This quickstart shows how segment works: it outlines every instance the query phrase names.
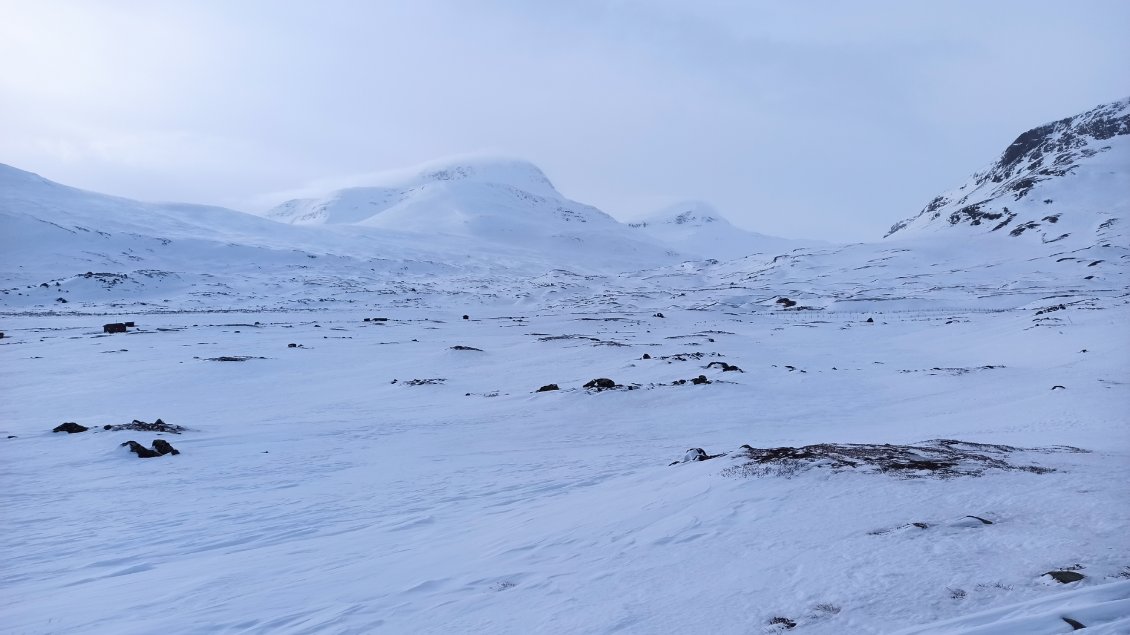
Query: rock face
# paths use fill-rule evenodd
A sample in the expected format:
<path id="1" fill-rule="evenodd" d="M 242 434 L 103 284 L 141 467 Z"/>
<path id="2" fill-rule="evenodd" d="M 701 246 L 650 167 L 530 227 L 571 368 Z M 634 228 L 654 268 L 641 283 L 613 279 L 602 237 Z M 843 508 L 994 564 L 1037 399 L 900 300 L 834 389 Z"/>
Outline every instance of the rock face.
<path id="1" fill-rule="evenodd" d="M 52 432 L 56 433 L 61 432 L 65 432 L 69 434 L 85 432 L 90 429 L 74 422 L 65 422 L 54 428 Z"/>
<path id="2" fill-rule="evenodd" d="M 1105 209 L 1118 209 L 1120 200 L 1099 200 L 1107 191 L 1119 196 L 1126 184 L 1115 168 L 1126 163 L 1130 154 L 1130 98 L 1099 106 L 1087 112 L 1033 128 L 1018 136 L 991 165 L 957 188 L 935 198 L 917 215 L 894 224 L 885 237 L 915 235 L 943 230 L 948 227 L 966 227 L 977 233 L 997 233 L 1012 237 L 1037 236 L 1045 243 L 1057 242 L 1071 236 L 1112 241 L 1123 231 L 1114 226 L 1129 220 L 1110 217 L 1092 223 L 1095 214 L 1112 214 Z M 1080 199 L 1069 192 L 1082 187 L 1092 194 L 1073 207 L 1068 200 L 1057 200 L 1066 187 L 1064 198 Z"/>
<path id="3" fill-rule="evenodd" d="M 555 391 L 559 390 L 559 386 L 556 384 L 548 384 L 539 388 L 536 392 L 542 392 Z"/>

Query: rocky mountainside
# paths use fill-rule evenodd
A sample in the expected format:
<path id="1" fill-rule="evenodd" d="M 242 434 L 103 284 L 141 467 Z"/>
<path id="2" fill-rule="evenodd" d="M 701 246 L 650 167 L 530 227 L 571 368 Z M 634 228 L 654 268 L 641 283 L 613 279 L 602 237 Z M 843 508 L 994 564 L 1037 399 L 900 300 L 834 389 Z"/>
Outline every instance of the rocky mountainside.
<path id="1" fill-rule="evenodd" d="M 948 231 L 955 228 L 978 234 L 995 232 L 1014 238 L 1051 243 L 1063 241 L 1077 247 L 1113 242 L 1125 237 L 1125 212 L 1130 205 L 1130 181 L 1127 168 L 1130 164 L 1130 98 L 1096 107 L 1084 113 L 1039 126 L 1023 133 L 1005 149 L 996 161 L 957 188 L 935 198 L 916 216 L 894 224 L 886 236 L 899 238 Z"/>

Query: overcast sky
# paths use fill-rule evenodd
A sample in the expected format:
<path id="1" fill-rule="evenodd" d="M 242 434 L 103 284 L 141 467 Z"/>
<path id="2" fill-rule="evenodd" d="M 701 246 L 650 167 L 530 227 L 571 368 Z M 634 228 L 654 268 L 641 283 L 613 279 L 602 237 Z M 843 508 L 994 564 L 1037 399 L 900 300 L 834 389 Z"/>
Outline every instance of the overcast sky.
<path id="1" fill-rule="evenodd" d="M 541 166 L 563 194 L 628 220 L 680 199 L 706 199 L 736 224 L 762 233 L 843 241 L 871 239 L 992 160 L 1020 131 L 1130 95 L 1130 1 L 923 2 L 591 0 L 184 1 L 0 0 L 0 161 L 70 185 L 133 198 L 219 204 L 254 212 L 278 201 L 278 193 L 341 178 L 410 166 L 450 155 L 487 152 L 526 158 Z"/>

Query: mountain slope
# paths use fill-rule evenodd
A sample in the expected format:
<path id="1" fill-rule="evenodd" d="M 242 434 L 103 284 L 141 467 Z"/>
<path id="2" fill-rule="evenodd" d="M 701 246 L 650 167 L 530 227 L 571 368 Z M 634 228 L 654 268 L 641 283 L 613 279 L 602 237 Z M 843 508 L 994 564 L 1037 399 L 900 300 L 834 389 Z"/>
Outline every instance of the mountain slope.
<path id="1" fill-rule="evenodd" d="M 1125 99 L 1025 131 L 992 164 L 955 189 L 935 198 L 917 216 L 895 223 L 885 237 L 902 237 L 940 234 L 957 239 L 970 234 L 997 233 L 1030 242 L 1059 243 L 1076 247 L 1127 240 L 1125 212 L 1130 206 L 1130 101 Z"/>
<path id="2" fill-rule="evenodd" d="M 733 225 L 708 203 L 701 201 L 684 201 L 662 209 L 629 225 L 639 233 L 664 244 L 682 253 L 693 254 L 705 258 L 727 260 L 757 254 L 777 255 L 799 247 L 815 245 L 816 241 L 792 240 L 769 236 L 741 229 Z"/>

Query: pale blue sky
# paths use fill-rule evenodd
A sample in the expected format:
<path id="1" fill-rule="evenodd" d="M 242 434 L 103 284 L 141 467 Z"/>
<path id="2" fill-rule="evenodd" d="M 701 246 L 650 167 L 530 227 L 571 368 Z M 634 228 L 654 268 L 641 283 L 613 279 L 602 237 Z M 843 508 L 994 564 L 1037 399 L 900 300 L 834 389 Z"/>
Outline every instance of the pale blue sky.
<path id="1" fill-rule="evenodd" d="M 423 0 L 358 2 L 0 0 L 0 161 L 71 185 L 134 198 L 212 203 L 253 211 L 277 200 L 279 192 L 461 154 L 487 152 L 527 158 L 541 166 L 564 194 L 627 219 L 684 198 L 707 199 L 739 226 L 771 234 L 843 241 L 872 239 L 991 160 L 1021 131 L 1130 94 L 1130 1 L 862 2 Z"/>

